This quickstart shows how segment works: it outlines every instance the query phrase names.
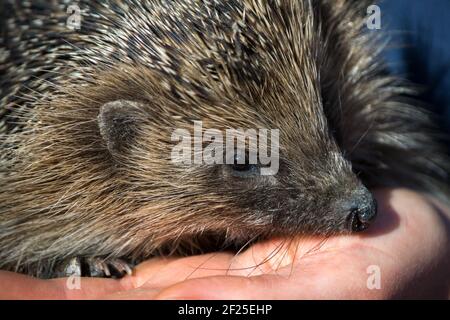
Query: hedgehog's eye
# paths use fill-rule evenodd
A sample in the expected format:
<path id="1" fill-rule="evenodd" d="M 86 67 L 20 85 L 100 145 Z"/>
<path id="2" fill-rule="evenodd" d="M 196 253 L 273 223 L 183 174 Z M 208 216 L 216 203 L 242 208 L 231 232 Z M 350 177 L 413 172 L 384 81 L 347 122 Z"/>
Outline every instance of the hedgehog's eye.
<path id="1" fill-rule="evenodd" d="M 234 176 L 241 177 L 249 177 L 254 176 L 259 174 L 259 166 L 256 164 L 250 164 L 249 161 L 249 157 L 247 156 L 243 160 L 240 155 L 235 155 L 233 164 L 231 166 L 232 175 Z"/>
<path id="2" fill-rule="evenodd" d="M 251 171 L 254 167 L 254 165 L 246 164 L 234 164 L 232 167 L 233 170 L 239 172 L 246 172 Z"/>

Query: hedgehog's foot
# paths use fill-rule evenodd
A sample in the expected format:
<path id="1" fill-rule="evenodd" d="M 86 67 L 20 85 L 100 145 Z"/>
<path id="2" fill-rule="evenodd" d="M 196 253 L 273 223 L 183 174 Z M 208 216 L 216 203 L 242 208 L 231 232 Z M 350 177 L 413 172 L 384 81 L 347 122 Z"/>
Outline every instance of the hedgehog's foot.
<path id="1" fill-rule="evenodd" d="M 74 258 L 68 259 L 57 265 L 56 269 L 54 273 L 54 277 L 58 278 L 67 277 L 71 277 L 76 276 L 81 277 L 82 275 L 82 271 L 81 262 L 80 258 L 76 257 Z"/>
<path id="2" fill-rule="evenodd" d="M 133 266 L 123 260 L 119 259 L 113 259 L 91 258 L 86 259 L 86 263 L 88 266 L 89 272 L 89 276 L 94 277 L 121 278 L 127 274 L 132 276 L 132 268 Z"/>
<path id="3" fill-rule="evenodd" d="M 115 278 L 121 278 L 127 274 L 132 275 L 132 265 L 120 259 L 87 258 L 83 258 L 75 257 L 76 258 L 69 259 L 60 264 L 56 272 L 56 277 L 68 277 L 75 276 L 92 277 Z"/>

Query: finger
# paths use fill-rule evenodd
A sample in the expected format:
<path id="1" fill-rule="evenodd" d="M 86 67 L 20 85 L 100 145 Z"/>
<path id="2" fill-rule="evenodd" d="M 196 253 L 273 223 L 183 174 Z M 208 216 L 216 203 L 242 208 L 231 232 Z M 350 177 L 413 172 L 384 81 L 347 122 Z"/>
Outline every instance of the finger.
<path id="1" fill-rule="evenodd" d="M 73 300 L 92 299 L 100 299 L 104 297 L 115 293 L 128 291 L 134 289 L 133 285 L 130 281 L 113 279 L 91 278 L 64 278 L 48 280 L 53 286 L 62 291 L 65 299 Z"/>
<path id="2" fill-rule="evenodd" d="M 254 276 L 262 274 L 273 273 L 278 274 L 285 269 L 289 274 L 292 268 L 283 268 L 287 266 L 291 266 L 294 260 L 314 250 L 322 244 L 322 239 L 312 239 L 300 239 L 293 241 L 282 239 L 276 239 L 256 244 L 239 254 L 235 255 L 228 253 L 215 253 L 197 256 L 182 258 L 155 258 L 142 263 L 135 268 L 132 276 L 126 279 L 132 282 L 135 288 L 145 286 L 146 288 L 165 287 L 190 279 L 205 277 L 225 275 L 236 276 Z M 302 244 L 298 244 L 301 240 Z"/>
<path id="3" fill-rule="evenodd" d="M 197 279 L 188 281 L 175 285 L 164 290 L 155 297 L 155 299 L 168 300 L 219 300 L 223 299 L 244 300 L 253 300 L 288 299 L 293 297 L 302 298 L 297 294 L 293 294 L 291 290 L 287 290 L 283 279 L 277 276 L 271 275 L 266 276 L 245 277 L 235 276 L 223 276 Z"/>
<path id="4" fill-rule="evenodd" d="M 229 268 L 230 262 L 233 256 L 227 253 L 215 253 L 198 256 L 196 256 L 174 259 L 176 258 L 156 258 L 142 263 L 135 268 L 132 276 L 127 276 L 122 280 L 132 282 L 133 287 L 138 288 L 150 288 L 167 287 L 179 282 L 185 281 L 185 280 L 217 275 L 225 275 Z"/>
<path id="5" fill-rule="evenodd" d="M 1 285 L 0 294 L 0 299 L 21 299 L 25 300 L 32 299 L 60 299 L 64 298 L 64 291 L 59 288 L 52 283 L 51 282 L 33 278 L 25 275 L 10 272 L 0 271 L 0 281 Z"/>
<path id="6" fill-rule="evenodd" d="M 155 298 L 161 291 L 161 289 L 159 288 L 138 288 L 133 290 L 117 292 L 100 298 L 100 299 L 105 300 L 151 300 Z"/>
<path id="7" fill-rule="evenodd" d="M 128 290 L 133 288 L 117 280 L 109 279 L 78 278 L 77 280 L 69 278 L 64 278 L 48 280 L 43 280 L 30 277 L 25 275 L 9 272 L 0 272 L 0 283 L 2 284 L 0 294 L 0 298 L 5 299 L 39 300 L 68 299 L 95 299 L 105 295 L 120 291 Z"/>
<path id="8" fill-rule="evenodd" d="M 280 269 L 275 273 L 271 273 L 248 277 L 238 276 L 221 276 L 193 279 L 173 285 L 160 292 L 155 298 L 160 299 L 274 299 L 344 299 L 367 298 L 381 298 L 390 287 L 385 285 L 384 290 L 370 290 L 367 284 L 367 259 L 365 250 L 358 250 L 339 254 L 334 253 L 323 255 L 317 255 L 310 259 L 304 259 L 294 267 L 286 266 Z M 383 266 L 380 260 L 376 263 Z"/>

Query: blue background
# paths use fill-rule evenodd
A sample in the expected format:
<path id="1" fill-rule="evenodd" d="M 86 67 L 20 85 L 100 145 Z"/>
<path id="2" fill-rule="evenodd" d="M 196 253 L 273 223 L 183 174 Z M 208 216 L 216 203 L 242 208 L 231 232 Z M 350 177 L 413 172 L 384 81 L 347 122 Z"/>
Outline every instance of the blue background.
<path id="1" fill-rule="evenodd" d="M 393 73 L 409 79 L 415 83 L 425 86 L 425 91 L 421 94 L 421 99 L 430 104 L 433 111 L 439 114 L 440 125 L 450 134 L 450 0 L 386 0 L 380 4 L 381 12 L 381 27 L 383 32 L 387 32 L 391 38 L 391 43 L 385 53 L 389 68 Z"/>

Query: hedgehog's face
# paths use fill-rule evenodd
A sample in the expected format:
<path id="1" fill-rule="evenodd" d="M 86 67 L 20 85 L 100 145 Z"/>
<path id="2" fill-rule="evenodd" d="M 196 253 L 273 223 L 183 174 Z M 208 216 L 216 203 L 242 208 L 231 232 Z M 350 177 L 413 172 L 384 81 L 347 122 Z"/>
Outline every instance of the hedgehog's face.
<path id="1" fill-rule="evenodd" d="M 264 175 L 260 172 L 267 167 L 260 164 L 239 163 L 223 165 L 213 177 L 218 179 L 222 184 L 212 191 L 221 197 L 232 199 L 232 204 L 244 210 L 245 214 L 256 227 L 265 226 L 270 229 L 270 233 L 283 234 L 313 233 L 326 234 L 356 231 L 361 231 L 367 228 L 376 215 L 376 202 L 371 194 L 356 177 L 340 154 L 332 152 L 310 157 L 290 158 L 288 153 L 281 152 L 278 172 L 273 175 Z"/>
<path id="2" fill-rule="evenodd" d="M 184 39 L 187 50 L 181 45 L 173 50 L 165 46 L 173 59 L 175 66 L 170 66 L 177 76 L 172 79 L 170 73 L 157 73 L 155 86 L 164 84 L 162 89 L 151 89 L 149 95 L 158 99 L 162 92 L 173 99 L 146 102 L 153 105 L 131 109 L 147 109 L 148 116 L 121 115 L 121 105 L 105 108 L 100 127 L 110 149 L 115 150 L 121 143 L 118 138 L 127 137 L 129 119 L 140 118 L 134 144 L 127 156 L 133 159 L 134 171 L 127 171 L 142 191 L 142 201 L 156 202 L 166 218 L 165 223 L 172 220 L 174 229 L 181 225 L 192 232 L 221 231 L 236 235 L 254 234 L 255 230 L 268 234 L 325 233 L 364 230 L 376 215 L 376 206 L 373 197 L 357 178 L 349 162 L 344 157 L 333 130 L 344 125 L 335 113 L 343 106 L 371 105 L 364 97 L 351 93 L 355 81 L 350 81 L 364 61 L 354 58 L 347 34 L 335 34 L 334 25 L 320 19 L 333 19 L 334 10 L 329 3 L 320 10 L 300 1 L 289 5 L 276 2 L 255 4 L 264 8 L 249 6 L 242 16 L 234 17 L 245 22 L 231 28 L 219 24 L 211 32 Z M 225 129 L 279 129 L 278 157 L 269 163 L 250 162 L 244 157 L 248 150 L 237 156 L 222 155 L 222 160 L 229 163 L 185 163 L 173 160 L 173 148 L 182 143 L 180 137 L 172 141 L 173 129 L 183 129 L 191 135 L 187 145 L 191 152 L 189 159 L 195 162 L 193 120 L 203 120 L 203 129 L 220 129 L 225 136 Z M 212 47 L 203 45 L 215 42 L 222 38 L 224 50 L 219 54 Z M 262 174 L 269 167 L 278 169 L 272 175 Z M 348 31 L 357 39 L 354 28 Z M 150 90 L 146 83 L 141 90 Z M 113 129 L 119 124 L 120 130 Z M 161 200 L 166 208 L 161 208 Z"/>
<path id="3" fill-rule="evenodd" d="M 169 116 L 171 108 L 166 108 L 163 122 L 158 122 L 163 110 L 155 111 L 156 106 L 148 107 L 151 102 L 141 103 L 120 100 L 102 105 L 99 116 L 100 131 L 110 152 L 116 159 L 120 170 L 130 182 L 134 197 L 147 211 L 149 224 L 156 225 L 154 210 L 158 210 L 157 217 L 164 220 L 164 231 L 168 235 L 178 233 L 182 225 L 186 234 L 218 234 L 227 233 L 228 237 L 241 241 L 257 235 L 312 233 L 330 234 L 339 232 L 364 230 L 376 215 L 376 204 L 371 194 L 358 180 L 327 130 L 314 125 L 300 126 L 294 119 L 301 117 L 294 114 L 273 118 L 271 123 L 265 122 L 268 127 L 267 140 L 262 139 L 264 123 L 257 121 L 227 120 L 223 116 L 219 121 L 210 113 L 196 116 L 204 120 L 203 127 L 199 128 L 200 124 L 182 120 L 183 116 Z M 224 129 L 256 126 L 257 140 L 253 140 L 251 130 L 246 132 L 244 148 L 226 148 L 230 133 L 242 138 L 239 134 Z M 317 119 L 305 119 L 306 123 L 317 123 Z M 217 137 L 221 137 L 218 144 L 212 143 Z M 254 159 L 249 154 L 256 150 Z"/>

